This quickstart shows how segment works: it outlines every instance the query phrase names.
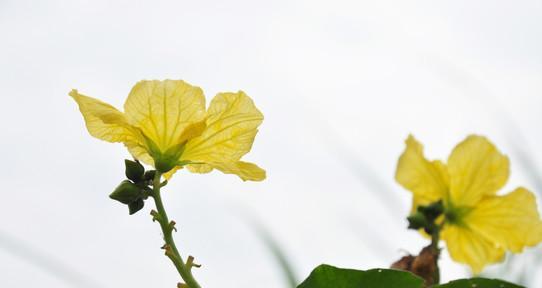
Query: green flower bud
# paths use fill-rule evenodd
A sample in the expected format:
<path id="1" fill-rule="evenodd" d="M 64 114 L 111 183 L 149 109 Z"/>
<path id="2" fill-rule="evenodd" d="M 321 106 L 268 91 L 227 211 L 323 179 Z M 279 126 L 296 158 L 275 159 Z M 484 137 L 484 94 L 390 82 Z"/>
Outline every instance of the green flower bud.
<path id="1" fill-rule="evenodd" d="M 408 228 L 417 230 L 419 229 L 428 227 L 430 224 L 426 216 L 423 214 L 419 212 L 415 212 L 415 213 L 407 217 L 409 224 Z"/>
<path id="2" fill-rule="evenodd" d="M 430 222 L 432 222 L 441 215 L 444 211 L 444 207 L 442 201 L 438 201 L 426 206 L 419 206 L 418 209 L 419 212 L 424 214 Z"/>
<path id="3" fill-rule="evenodd" d="M 144 207 L 144 200 L 140 198 L 136 201 L 132 202 L 128 204 L 129 212 L 130 215 L 132 215 L 139 211 L 140 210 Z"/>
<path id="4" fill-rule="evenodd" d="M 139 161 L 133 161 L 126 159 L 125 162 L 125 173 L 127 178 L 135 182 L 138 182 L 142 180 L 145 171 L 143 166 L 141 165 Z"/>
<path id="5" fill-rule="evenodd" d="M 125 179 L 109 196 L 110 198 L 118 201 L 124 204 L 129 204 L 141 198 L 142 194 L 142 189 L 130 181 Z"/>
<path id="6" fill-rule="evenodd" d="M 156 172 L 155 170 L 150 170 L 145 172 L 143 177 L 145 181 L 152 181 L 154 179 Z"/>

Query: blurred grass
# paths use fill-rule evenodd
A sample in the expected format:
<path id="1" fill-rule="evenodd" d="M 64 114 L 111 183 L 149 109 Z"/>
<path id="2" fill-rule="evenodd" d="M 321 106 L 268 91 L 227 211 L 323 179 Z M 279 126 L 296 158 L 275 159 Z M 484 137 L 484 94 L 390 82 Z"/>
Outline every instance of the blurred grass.
<path id="1" fill-rule="evenodd" d="M 391 180 L 386 180 L 369 164 L 365 161 L 351 149 L 336 139 L 340 139 L 332 129 L 327 129 L 330 130 L 322 134 L 328 136 L 323 139 L 339 162 L 353 174 L 362 184 L 368 188 L 367 191 L 378 191 L 378 193 L 371 193 L 371 195 L 375 196 L 387 210 L 387 214 L 391 215 L 395 218 L 405 218 L 400 213 L 402 206 L 389 184 Z"/>
<path id="2" fill-rule="evenodd" d="M 322 140 L 329 148 L 329 150 L 336 158 L 363 186 L 367 187 L 366 191 L 372 191 L 371 196 L 375 197 L 386 211 L 384 214 L 389 215 L 390 219 L 404 220 L 407 215 L 401 215 L 402 206 L 389 183 L 394 180 L 387 180 L 381 176 L 377 169 L 375 169 L 351 148 L 344 144 L 346 141 L 340 141 L 341 137 L 336 132 L 333 128 L 329 127 L 323 119 L 318 119 L 320 129 L 324 131 Z M 361 218 L 352 215 L 351 219 L 346 219 L 345 222 L 351 225 L 363 244 L 376 254 L 388 254 L 400 247 L 392 248 L 388 241 L 387 242 L 381 230 L 373 228 Z M 360 193 L 365 193 L 361 190 Z"/>
<path id="3" fill-rule="evenodd" d="M 52 276 L 58 279 L 72 287 L 85 288 L 101 288 L 105 287 L 100 284 L 95 280 L 73 268 L 72 265 L 63 262 L 42 251 L 28 243 L 26 243 L 22 240 L 8 234 L 4 232 L 0 231 L 0 249 L 14 256 Z"/>
<path id="4" fill-rule="evenodd" d="M 273 236 L 265 229 L 263 225 L 259 224 L 255 224 L 254 227 L 256 233 L 262 241 L 275 260 L 282 273 L 285 283 L 285 287 L 296 288 L 299 281 L 294 270 L 289 258 Z"/>
<path id="5" fill-rule="evenodd" d="M 248 210 L 241 207 L 236 207 L 235 211 L 237 211 L 239 216 L 248 226 L 262 243 L 271 256 L 274 260 L 281 273 L 284 280 L 284 287 L 292 288 L 296 288 L 299 283 L 300 283 L 290 257 L 282 247 L 277 239 L 262 222 L 258 221 L 257 217 Z"/>

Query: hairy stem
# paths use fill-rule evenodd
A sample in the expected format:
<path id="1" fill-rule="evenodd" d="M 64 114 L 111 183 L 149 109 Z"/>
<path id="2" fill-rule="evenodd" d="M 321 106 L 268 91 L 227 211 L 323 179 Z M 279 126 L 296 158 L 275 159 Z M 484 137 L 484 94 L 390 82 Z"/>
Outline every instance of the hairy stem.
<path id="1" fill-rule="evenodd" d="M 202 288 L 195 279 L 192 274 L 192 268 L 196 266 L 192 261 L 192 257 L 191 256 L 185 264 L 179 252 L 173 239 L 172 234 L 175 229 L 175 222 L 169 220 L 163 204 L 160 193 L 161 183 L 160 184 L 161 174 L 157 170 L 153 182 L 153 187 L 152 196 L 156 205 L 157 211 L 152 211 L 153 220 L 158 221 L 162 230 L 165 243 L 166 244 L 162 247 L 165 251 L 166 256 L 170 259 L 185 282 L 185 286 L 192 288 Z"/>

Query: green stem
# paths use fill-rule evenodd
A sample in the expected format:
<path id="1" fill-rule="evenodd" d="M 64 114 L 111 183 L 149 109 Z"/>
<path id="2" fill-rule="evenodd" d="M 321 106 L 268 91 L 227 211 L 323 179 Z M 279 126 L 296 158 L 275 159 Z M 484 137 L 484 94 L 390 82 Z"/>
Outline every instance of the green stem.
<path id="1" fill-rule="evenodd" d="M 153 189 L 152 196 L 155 202 L 158 211 L 151 212 L 153 219 L 159 222 L 163 235 L 165 243 L 166 243 L 163 248 L 167 257 L 171 260 L 184 281 L 189 288 L 201 288 L 201 287 L 194 278 L 191 269 L 196 265 L 191 261 L 193 260 L 190 256 L 186 264 L 183 260 L 179 252 L 173 239 L 172 234 L 175 229 L 173 220 L 170 223 L 161 198 L 160 192 L 161 182 L 160 184 L 161 177 L 161 173 L 157 171 L 156 172 L 153 182 Z"/>
<path id="2" fill-rule="evenodd" d="M 438 246 L 439 240 L 440 240 L 440 236 L 441 226 L 436 226 L 431 234 L 431 249 L 434 256 L 435 254 L 435 270 L 433 276 L 434 281 L 433 285 L 441 283 L 440 282 L 440 271 L 438 263 L 438 261 L 440 254 L 440 250 Z"/>

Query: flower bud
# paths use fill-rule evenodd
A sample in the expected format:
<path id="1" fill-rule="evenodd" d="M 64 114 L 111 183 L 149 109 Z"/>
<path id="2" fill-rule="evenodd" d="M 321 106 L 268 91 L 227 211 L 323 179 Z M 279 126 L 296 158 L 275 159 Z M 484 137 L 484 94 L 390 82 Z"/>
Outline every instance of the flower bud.
<path id="1" fill-rule="evenodd" d="M 417 230 L 423 228 L 429 227 L 429 223 L 426 216 L 418 211 L 413 214 L 407 217 L 409 224 L 408 228 Z"/>
<path id="2" fill-rule="evenodd" d="M 140 161 L 133 161 L 126 159 L 125 162 L 125 173 L 127 178 L 135 182 L 138 182 L 142 180 L 145 171 L 143 166 L 138 162 Z"/>
<path id="3" fill-rule="evenodd" d="M 444 207 L 442 201 L 438 201 L 426 206 L 420 206 L 418 207 L 418 211 L 424 214 L 427 218 L 431 222 L 438 218 L 444 211 Z"/>
<path id="4" fill-rule="evenodd" d="M 142 189 L 130 181 L 125 179 L 109 196 L 110 198 L 118 201 L 124 204 L 129 204 L 141 198 L 142 194 Z"/>
<path id="5" fill-rule="evenodd" d="M 156 172 L 155 170 L 150 170 L 145 172 L 143 177 L 145 181 L 152 181 L 154 179 Z"/>
<path id="6" fill-rule="evenodd" d="M 144 200 L 140 198 L 136 201 L 132 202 L 128 204 L 129 212 L 130 215 L 132 215 L 139 211 L 140 210 L 144 207 Z"/>

